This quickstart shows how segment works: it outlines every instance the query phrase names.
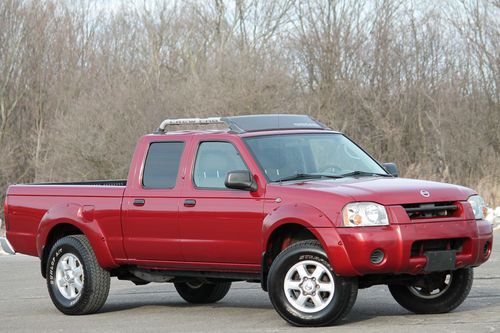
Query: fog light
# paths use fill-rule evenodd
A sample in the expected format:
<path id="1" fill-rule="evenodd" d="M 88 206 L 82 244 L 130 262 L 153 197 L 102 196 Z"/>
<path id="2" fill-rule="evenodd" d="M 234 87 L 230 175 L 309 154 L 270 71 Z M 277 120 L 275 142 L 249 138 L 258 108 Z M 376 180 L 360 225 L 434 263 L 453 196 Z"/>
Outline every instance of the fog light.
<path id="1" fill-rule="evenodd" d="M 376 265 L 381 263 L 384 259 L 384 253 L 382 250 L 378 249 L 377 249 L 373 251 L 370 257 L 370 259 L 371 263 Z"/>
<path id="2" fill-rule="evenodd" d="M 487 241 L 484 246 L 483 251 L 483 256 L 485 256 L 485 257 L 489 255 L 490 249 L 490 243 L 491 242 Z"/>

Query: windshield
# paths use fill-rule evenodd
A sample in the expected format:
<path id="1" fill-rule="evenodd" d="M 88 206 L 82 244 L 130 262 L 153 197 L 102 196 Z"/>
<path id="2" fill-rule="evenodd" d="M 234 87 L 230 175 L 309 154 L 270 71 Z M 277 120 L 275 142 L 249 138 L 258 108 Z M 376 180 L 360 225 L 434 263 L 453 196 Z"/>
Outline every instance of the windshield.
<path id="1" fill-rule="evenodd" d="M 377 175 L 388 176 L 387 172 L 368 155 L 344 135 L 335 133 L 321 134 L 309 134 L 294 134 L 259 136 L 245 138 L 244 140 L 248 146 L 268 180 L 272 182 L 297 179 L 313 178 L 315 174 L 319 177 L 332 176 L 331 178 L 352 176 L 368 176 Z"/>

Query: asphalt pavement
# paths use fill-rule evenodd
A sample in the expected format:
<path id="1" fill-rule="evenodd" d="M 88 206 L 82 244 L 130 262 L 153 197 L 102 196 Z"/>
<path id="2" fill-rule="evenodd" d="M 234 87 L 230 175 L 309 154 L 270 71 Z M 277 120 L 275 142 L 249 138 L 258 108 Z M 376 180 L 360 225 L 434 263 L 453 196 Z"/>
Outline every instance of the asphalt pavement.
<path id="1" fill-rule="evenodd" d="M 336 326 L 321 328 L 295 328 L 284 322 L 274 310 L 266 293 L 261 290 L 258 284 L 234 283 L 228 295 L 220 303 L 194 306 L 186 303 L 179 297 L 171 284 L 151 284 L 144 286 L 135 286 L 127 281 L 112 280 L 110 295 L 105 305 L 99 313 L 86 316 L 64 316 L 52 305 L 46 289 L 46 285 L 39 272 L 39 259 L 21 255 L 10 256 L 0 255 L 0 332 L 87 332 L 91 331 L 108 332 L 255 332 L 398 332 L 472 332 L 476 333 L 500 331 L 500 244 L 496 243 L 491 259 L 484 265 L 475 269 L 475 281 L 470 295 L 460 307 L 451 313 L 438 315 L 415 315 L 401 308 L 393 299 L 385 286 L 378 286 L 359 291 L 358 299 L 349 315 Z"/>

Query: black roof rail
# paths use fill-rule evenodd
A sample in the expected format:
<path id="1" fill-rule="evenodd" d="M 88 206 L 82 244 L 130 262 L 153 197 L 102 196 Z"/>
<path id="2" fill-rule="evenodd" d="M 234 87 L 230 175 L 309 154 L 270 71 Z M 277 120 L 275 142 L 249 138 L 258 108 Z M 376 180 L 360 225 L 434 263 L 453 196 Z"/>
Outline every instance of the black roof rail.
<path id="1" fill-rule="evenodd" d="M 224 123 L 228 125 L 230 131 L 236 133 L 254 132 L 258 131 L 277 130 L 307 129 L 328 130 L 327 126 L 307 115 L 283 114 L 263 114 L 261 115 L 254 115 L 219 117 L 195 118 L 165 119 L 160 125 L 155 133 L 166 133 L 166 127 L 170 125 L 205 124 L 217 124 Z"/>

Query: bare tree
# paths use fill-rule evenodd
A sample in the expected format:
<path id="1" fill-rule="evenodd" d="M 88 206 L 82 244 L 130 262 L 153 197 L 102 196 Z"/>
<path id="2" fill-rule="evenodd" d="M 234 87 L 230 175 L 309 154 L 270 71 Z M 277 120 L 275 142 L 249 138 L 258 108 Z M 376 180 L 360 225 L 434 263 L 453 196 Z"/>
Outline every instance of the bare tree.
<path id="1" fill-rule="evenodd" d="M 372 0 L 283 0 L 277 1 L 255 0 L 165 1 L 122 3 L 110 9 L 97 0 L 64 1 L 48 0 L 2 0 L 0 4 L 0 187 L 2 197 L 9 183 L 34 181 L 126 177 L 129 159 L 138 136 L 151 130 L 166 117 L 261 113 L 307 113 L 356 139 L 380 160 L 398 162 L 403 175 L 454 182 L 477 188 L 491 204 L 500 203 L 500 116 L 499 75 L 500 5 L 496 0 L 426 1 Z"/>

